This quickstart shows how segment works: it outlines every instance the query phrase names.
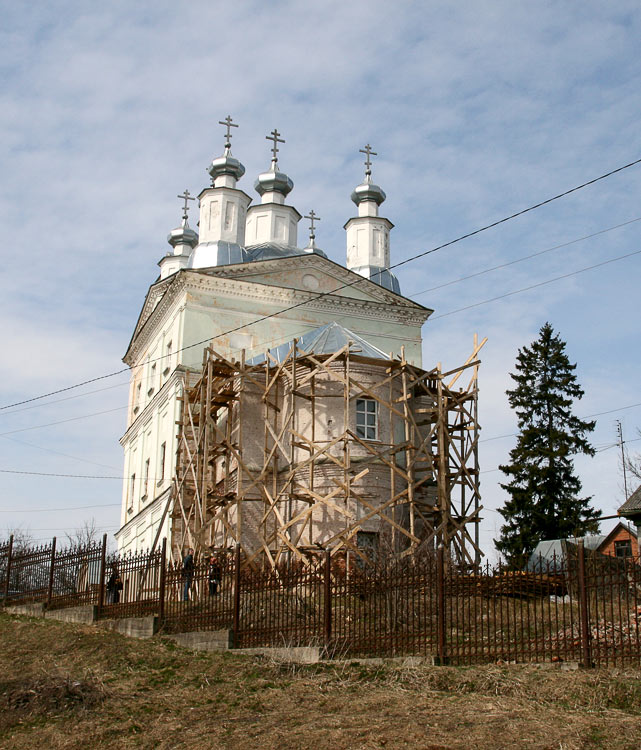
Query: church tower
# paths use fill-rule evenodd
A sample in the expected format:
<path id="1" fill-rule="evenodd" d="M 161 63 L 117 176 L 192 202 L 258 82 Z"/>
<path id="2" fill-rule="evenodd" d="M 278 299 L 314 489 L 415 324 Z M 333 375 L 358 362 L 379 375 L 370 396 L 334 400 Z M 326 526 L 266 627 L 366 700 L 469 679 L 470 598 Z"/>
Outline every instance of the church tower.
<path id="1" fill-rule="evenodd" d="M 285 203 L 294 181 L 279 168 L 279 144 L 286 143 L 276 128 L 266 138 L 273 143 L 270 169 L 260 174 L 254 184 L 261 201 L 251 206 L 252 198 L 236 186 L 246 169 L 231 151 L 232 129 L 238 127 L 229 116 L 219 123 L 225 127 L 224 151 L 207 168 L 212 184 L 200 191 L 198 232 L 188 225 L 189 202 L 195 200 L 187 190 L 179 196 L 184 201 L 182 223 L 167 236 L 172 249 L 160 262 L 160 275 L 149 288 L 123 361 L 132 369 L 127 427 L 121 440 L 124 456 L 121 527 L 116 535 L 120 552 L 146 549 L 162 536 L 169 536 L 169 509 L 176 476 L 177 425 L 182 415 L 184 392 L 200 378 L 204 348 L 210 344 L 223 358 L 247 361 L 327 326 L 334 341 L 348 334 L 387 354 L 404 352 L 409 363 L 421 366 L 421 327 L 432 311 L 400 295 L 399 283 L 390 271 L 389 233 L 393 224 L 377 214 L 386 194 L 371 179 L 370 145 L 362 151 L 367 155 L 365 180 L 351 195 L 359 214 L 347 222 L 347 267 L 333 261 L 316 245 L 316 213 L 309 210 L 310 234 L 306 247 L 298 247 L 298 224 L 302 217 L 295 207 Z"/>
<path id="2" fill-rule="evenodd" d="M 379 206 L 386 200 L 386 195 L 382 189 L 372 181 L 370 156 L 377 155 L 372 149 L 368 143 L 360 152 L 366 154 L 364 182 L 357 186 L 352 193 L 351 198 L 358 208 L 358 216 L 350 219 L 344 226 L 347 233 L 347 268 L 400 295 L 400 286 L 397 279 L 390 271 L 390 231 L 394 225 L 387 219 L 379 216 Z"/>

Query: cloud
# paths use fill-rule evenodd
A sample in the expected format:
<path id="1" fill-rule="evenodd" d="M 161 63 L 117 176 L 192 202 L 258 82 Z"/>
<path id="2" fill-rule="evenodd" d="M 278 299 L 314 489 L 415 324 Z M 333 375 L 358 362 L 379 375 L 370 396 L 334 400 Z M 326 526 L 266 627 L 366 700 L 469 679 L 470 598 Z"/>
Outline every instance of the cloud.
<path id="1" fill-rule="evenodd" d="M 223 147 L 217 121 L 230 112 L 242 127 L 234 134 L 233 149 L 248 170 L 239 186 L 251 194 L 254 176 L 268 166 L 267 132 L 276 125 L 286 138 L 280 162 L 296 184 L 290 201 L 305 213 L 312 207 L 322 216 L 316 241 L 334 260 L 345 262 L 344 221 L 355 212 L 348 195 L 363 176 L 360 149 L 368 140 L 378 153 L 373 175 L 389 196 L 382 210 L 396 225 L 391 237 L 393 263 L 445 242 L 637 157 L 641 14 L 635 2 L 525 5 L 496 0 L 476 4 L 355 2 L 312 5 L 293 2 L 112 3 L 93 7 L 71 0 L 61 3 L 16 4 L 6 9 L 0 43 L 4 86 L 0 92 L 0 144 L 4 158 L 0 203 L 5 249 L 0 285 L 0 309 L 4 322 L 0 405 L 119 367 L 146 290 L 157 274 L 156 262 L 166 251 L 166 234 L 179 221 L 178 194 L 186 187 L 196 193 L 206 185 L 205 166 Z M 485 436 L 512 431 L 514 423 L 504 396 L 517 348 L 530 342 L 547 318 L 559 329 L 577 361 L 591 411 L 638 401 L 639 353 L 637 295 L 638 257 L 426 324 L 424 361 L 457 364 L 468 356 L 474 331 L 488 336 L 481 372 L 481 414 Z M 636 168 L 519 219 L 398 269 L 403 290 L 409 294 L 636 217 L 641 189 L 641 170 Z M 575 246 L 421 296 L 418 300 L 436 309 L 435 316 L 641 247 L 638 224 Z M 65 445 L 62 452 L 117 463 L 122 422 L 118 415 L 41 431 L 40 443 Z M 45 498 L 58 506 L 64 498 L 119 497 L 119 492 L 101 485 L 46 484 L 15 478 L 5 485 L 16 506 Z M 608 451 L 580 467 L 586 491 L 608 508 L 619 477 Z M 125 387 L 19 417 L 22 425 L 53 421 L 56 408 L 72 415 L 118 406 Z M 68 469 L 78 462 L 15 445 L 5 455 L 5 461 Z M 510 440 L 483 444 L 483 467 L 493 468 L 507 456 Z M 498 473 L 483 478 L 484 503 L 494 508 L 502 502 Z M 494 529 L 489 513 L 482 536 L 488 545 Z M 609 439 L 608 425 L 600 426 L 599 440 Z M 632 430 L 641 420 L 626 412 Z"/>

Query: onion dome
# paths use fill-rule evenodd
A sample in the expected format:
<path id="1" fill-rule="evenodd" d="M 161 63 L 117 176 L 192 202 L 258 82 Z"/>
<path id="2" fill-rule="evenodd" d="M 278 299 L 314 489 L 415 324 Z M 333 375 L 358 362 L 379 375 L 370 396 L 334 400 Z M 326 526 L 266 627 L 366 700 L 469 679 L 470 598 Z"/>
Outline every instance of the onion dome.
<path id="1" fill-rule="evenodd" d="M 266 172 L 260 174 L 255 182 L 254 187 L 261 197 L 268 193 L 278 193 L 285 197 L 292 191 L 294 184 L 292 180 L 285 174 L 278 170 L 278 143 L 285 143 L 285 141 L 278 136 L 282 135 L 275 128 L 265 139 L 273 141 L 272 152 L 272 157 L 270 169 Z"/>
<path id="2" fill-rule="evenodd" d="M 245 174 L 245 167 L 239 160 L 232 156 L 229 142 L 225 147 L 224 154 L 213 160 L 211 164 L 207 169 L 208 173 L 210 174 L 213 185 L 218 177 L 225 176 L 230 176 L 237 181 Z"/>
<path id="3" fill-rule="evenodd" d="M 285 196 L 291 192 L 294 186 L 293 181 L 285 174 L 276 170 L 277 163 L 273 161 L 270 170 L 259 175 L 254 185 L 255 190 L 262 196 L 267 193 L 272 192 L 277 192 Z"/>
<path id="4" fill-rule="evenodd" d="M 180 245 L 186 245 L 193 249 L 198 244 L 199 236 L 189 225 L 186 217 L 184 217 L 180 226 L 170 231 L 167 238 L 168 243 L 175 249 Z"/>
<path id="5" fill-rule="evenodd" d="M 382 188 L 371 181 L 371 176 L 367 174 L 365 181 L 354 189 L 351 195 L 351 200 L 357 205 L 367 201 L 374 201 L 377 205 L 381 205 L 386 200 L 386 195 Z"/>

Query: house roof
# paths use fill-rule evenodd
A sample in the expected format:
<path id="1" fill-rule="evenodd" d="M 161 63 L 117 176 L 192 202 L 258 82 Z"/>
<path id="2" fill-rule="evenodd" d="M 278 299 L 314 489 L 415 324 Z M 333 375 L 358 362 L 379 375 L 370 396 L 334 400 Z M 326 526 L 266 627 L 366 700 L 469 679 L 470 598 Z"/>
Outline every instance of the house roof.
<path id="1" fill-rule="evenodd" d="M 387 360 L 389 356 L 357 334 L 335 322 L 331 322 L 302 335 L 297 341 L 297 348 L 308 354 L 314 354 L 318 355 L 331 354 L 341 349 L 349 343 L 350 352 L 364 357 Z M 282 362 L 288 355 L 293 345 L 293 340 L 268 351 L 277 361 Z M 256 365 L 264 362 L 266 358 L 264 354 L 260 354 L 249 360 L 248 364 Z"/>
<path id="2" fill-rule="evenodd" d="M 636 515 L 641 514 L 641 484 L 619 509 L 618 512 L 621 515 Z"/>
<path id="3" fill-rule="evenodd" d="M 584 537 L 573 537 L 566 539 L 542 540 L 536 547 L 530 556 L 527 566 L 528 570 L 540 570 L 543 565 L 555 562 L 560 563 L 565 559 L 564 542 L 569 542 L 577 545 L 579 541 L 583 541 L 585 550 L 596 550 L 602 544 L 606 537 L 602 535 L 589 535 Z"/>

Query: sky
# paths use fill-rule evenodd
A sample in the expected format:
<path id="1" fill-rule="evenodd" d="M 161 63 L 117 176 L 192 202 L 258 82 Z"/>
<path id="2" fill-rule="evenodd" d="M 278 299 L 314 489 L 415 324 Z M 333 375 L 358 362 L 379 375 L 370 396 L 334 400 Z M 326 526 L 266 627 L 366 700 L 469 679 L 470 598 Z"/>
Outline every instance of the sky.
<path id="1" fill-rule="evenodd" d="M 395 224 L 390 243 L 393 265 L 641 158 L 640 9 L 637 2 L 445 2 L 238 2 L 41 2 L 4 4 L 0 43 L 0 225 L 6 229 L 0 288 L 4 340 L 0 352 L 0 408 L 119 369 L 148 286 L 156 279 L 168 232 L 179 223 L 181 191 L 198 194 L 208 183 L 205 167 L 222 152 L 223 130 L 217 123 L 230 113 L 238 125 L 232 149 L 248 170 L 239 187 L 253 195 L 253 179 L 270 164 L 266 135 L 276 126 L 282 135 L 280 166 L 296 184 L 287 201 L 303 213 L 318 212 L 317 244 L 335 261 L 345 264 L 344 222 L 356 213 L 349 194 L 363 177 L 361 148 L 369 142 L 375 151 L 373 178 L 388 194 L 380 212 Z M 634 166 L 509 222 L 397 268 L 403 293 L 436 311 L 424 328 L 424 366 L 456 367 L 470 355 L 474 332 L 486 338 L 480 373 L 482 547 L 492 561 L 505 498 L 498 469 L 515 443 L 516 420 L 505 397 L 518 348 L 531 343 L 546 320 L 561 334 L 586 395 L 574 410 L 580 416 L 600 414 L 592 438 L 598 454 L 575 460 L 585 493 L 608 516 L 625 500 L 614 421 L 620 418 L 630 453 L 641 452 L 641 413 L 638 287 L 641 268 L 641 165 Z M 128 377 L 126 373 L 0 412 L 0 537 L 16 528 L 43 542 L 92 522 L 111 536 L 118 526 Z M 10 473 L 19 471 L 99 477 L 58 477 Z"/>

